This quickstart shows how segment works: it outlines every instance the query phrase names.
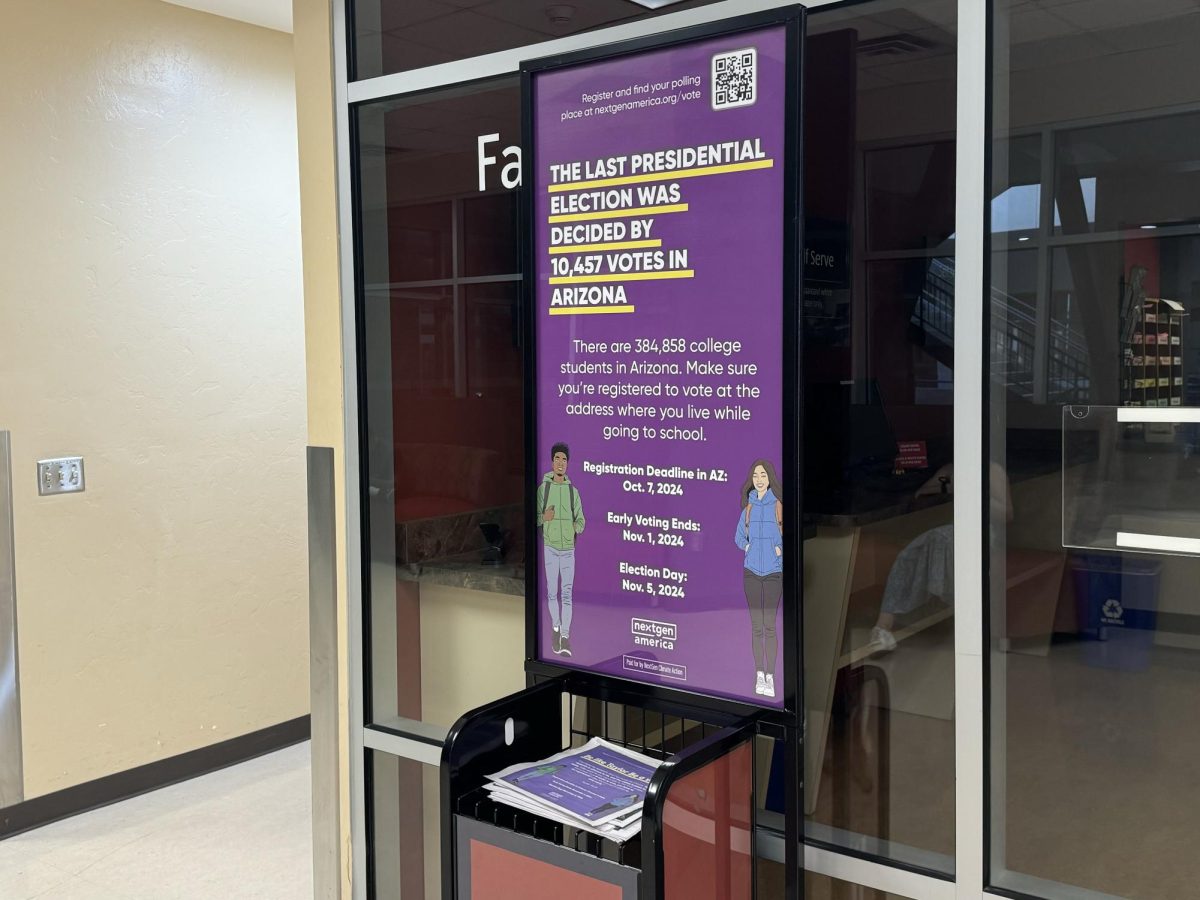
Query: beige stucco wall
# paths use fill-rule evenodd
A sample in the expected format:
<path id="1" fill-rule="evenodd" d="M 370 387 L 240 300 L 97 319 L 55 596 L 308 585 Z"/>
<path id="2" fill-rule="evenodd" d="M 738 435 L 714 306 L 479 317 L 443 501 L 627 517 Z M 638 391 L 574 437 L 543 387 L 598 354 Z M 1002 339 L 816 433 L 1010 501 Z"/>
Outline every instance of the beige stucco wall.
<path id="1" fill-rule="evenodd" d="M 13 431 L 17 592 L 26 795 L 34 796 L 262 728 L 308 712 L 305 481 L 305 374 L 293 69 L 291 36 L 149 0 L 7 0 L 0 40 L 0 198 L 0 427 Z M 83 495 L 39 498 L 34 475 L 37 458 L 83 454 L 88 488 Z"/>

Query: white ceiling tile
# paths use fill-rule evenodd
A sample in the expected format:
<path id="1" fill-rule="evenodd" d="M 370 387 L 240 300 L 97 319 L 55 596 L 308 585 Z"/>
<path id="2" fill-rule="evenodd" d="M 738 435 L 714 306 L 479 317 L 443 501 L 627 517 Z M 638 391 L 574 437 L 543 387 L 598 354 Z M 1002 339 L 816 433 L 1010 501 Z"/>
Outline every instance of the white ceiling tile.
<path id="1" fill-rule="evenodd" d="M 293 29 L 292 16 L 292 0 L 164 0 L 168 3 L 276 30 L 290 33 Z"/>

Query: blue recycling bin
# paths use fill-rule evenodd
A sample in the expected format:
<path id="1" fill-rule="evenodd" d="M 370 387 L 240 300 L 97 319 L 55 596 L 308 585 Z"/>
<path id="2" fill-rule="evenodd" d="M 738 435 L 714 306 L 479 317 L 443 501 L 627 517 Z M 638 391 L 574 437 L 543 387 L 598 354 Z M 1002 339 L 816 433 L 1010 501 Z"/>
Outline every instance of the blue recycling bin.
<path id="1" fill-rule="evenodd" d="M 1158 560 L 1129 554 L 1094 554 L 1075 555 L 1071 562 L 1080 634 L 1085 639 L 1084 660 L 1089 665 L 1106 668 L 1139 671 L 1149 667 L 1157 622 L 1157 610 L 1161 565 Z"/>

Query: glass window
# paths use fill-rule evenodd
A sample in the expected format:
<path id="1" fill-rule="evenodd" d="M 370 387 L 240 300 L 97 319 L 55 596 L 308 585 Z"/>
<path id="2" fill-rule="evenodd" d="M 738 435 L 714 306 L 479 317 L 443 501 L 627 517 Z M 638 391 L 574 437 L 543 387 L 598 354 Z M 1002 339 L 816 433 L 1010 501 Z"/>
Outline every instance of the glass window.
<path id="1" fill-rule="evenodd" d="M 1200 505 L 1195 465 L 1200 409 L 1200 174 L 1200 57 L 1200 13 L 1193 4 L 1148 0 L 1135 6 L 1111 0 L 1037 3 L 997 0 L 993 8 L 994 61 L 991 274 L 989 533 L 988 547 L 990 883 L 1000 888 L 1043 897 L 1176 897 L 1189 895 L 1200 876 L 1200 857 L 1191 851 L 1200 822 L 1200 791 L 1192 775 L 1200 737 L 1183 708 L 1200 687 L 1200 605 L 1194 585 L 1200 577 L 1195 514 Z"/>
<path id="2" fill-rule="evenodd" d="M 1055 136 L 1055 232 L 1062 235 L 1101 234 L 1136 229 L 1152 230 L 1175 225 L 1196 225 L 1200 220 L 1200 173 L 1195 170 L 1196 139 L 1180 140 L 1180 135 L 1193 135 L 1200 129 L 1200 113 L 1186 113 L 1169 116 L 1140 117 L 1136 120 L 1065 130 Z"/>
<path id="3" fill-rule="evenodd" d="M 868 249 L 874 251 L 910 251 L 937 248 L 953 236 L 955 213 L 955 182 L 944 175 L 955 170 L 955 145 L 953 141 L 936 141 L 875 150 L 866 153 L 866 180 Z"/>
<path id="4" fill-rule="evenodd" d="M 362 418 L 365 424 L 371 566 L 369 579 L 370 723 L 403 731 L 409 719 L 449 726 L 466 710 L 523 687 L 523 379 L 518 325 L 519 273 L 516 180 L 504 167 L 518 157 L 519 90 L 516 77 L 359 106 L 357 116 L 363 368 Z"/>
<path id="5" fill-rule="evenodd" d="M 441 860 L 440 785 L 438 768 L 385 753 L 367 750 L 366 754 L 369 791 L 370 857 L 373 874 L 369 895 L 377 900 L 406 900 L 441 897 Z"/>
<path id="6" fill-rule="evenodd" d="M 955 0 L 881 0 L 872 4 L 813 11 L 806 51 L 804 378 L 807 422 L 826 426 L 807 430 L 805 512 L 808 840 L 951 874 L 954 854 L 953 519 Z M 519 158 L 519 89 L 513 77 L 356 106 L 363 414 L 369 498 L 368 723 L 403 732 L 415 719 L 448 726 L 470 708 L 523 687 L 522 382 L 516 315 L 519 285 L 517 194 L 509 165 Z M 374 756 L 377 876 L 414 891 L 426 872 L 403 858 L 419 809 L 396 818 L 397 790 L 434 801 L 436 789 L 378 753 Z M 812 886 L 832 897 L 884 895 L 818 880 Z M 427 823 L 421 853 L 434 853 L 438 830 Z"/>
<path id="7" fill-rule="evenodd" d="M 993 234 L 1009 233 L 1019 242 L 1028 242 L 1037 231 L 1042 213 L 1041 168 L 1041 141 L 1038 135 L 1017 138 L 1004 145 L 995 147 L 997 156 L 1004 159 L 1000 168 L 1007 171 L 1007 178 L 991 201 L 990 227 Z"/>
<path id="8" fill-rule="evenodd" d="M 807 839 L 945 873 L 953 872 L 954 837 L 953 446 L 954 257 L 956 4 L 950 0 L 906 0 L 811 11 L 806 45 L 804 366 L 805 390 L 805 638 Z M 850 896 L 842 885 L 818 896 Z"/>
<path id="9" fill-rule="evenodd" d="M 804 871 L 804 900 L 907 900 L 901 896 L 809 871 Z M 781 864 L 769 860 L 759 859 L 757 867 L 757 883 L 759 895 L 765 897 L 782 897 L 784 869 Z"/>
<path id="10" fill-rule="evenodd" d="M 363 79 L 540 43 L 646 17 L 707 5 L 717 0 L 592 0 L 570 3 L 533 3 L 511 0 L 348 0 L 352 37 L 352 79 Z M 534 49 L 529 58 L 539 55 Z"/>

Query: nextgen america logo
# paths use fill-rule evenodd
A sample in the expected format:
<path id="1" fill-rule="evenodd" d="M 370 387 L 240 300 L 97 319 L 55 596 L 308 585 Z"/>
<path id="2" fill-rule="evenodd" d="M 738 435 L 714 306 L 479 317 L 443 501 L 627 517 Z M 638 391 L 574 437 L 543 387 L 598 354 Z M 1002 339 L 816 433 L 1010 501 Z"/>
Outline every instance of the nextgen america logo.
<path id="1" fill-rule="evenodd" d="M 631 631 L 634 636 L 634 642 L 636 646 L 668 650 L 674 649 L 674 643 L 677 638 L 677 626 L 673 623 L 662 622 L 637 618 L 632 618 L 631 623 Z"/>

